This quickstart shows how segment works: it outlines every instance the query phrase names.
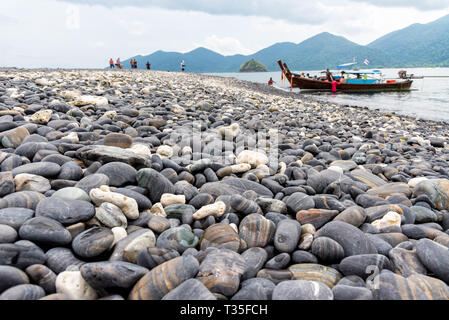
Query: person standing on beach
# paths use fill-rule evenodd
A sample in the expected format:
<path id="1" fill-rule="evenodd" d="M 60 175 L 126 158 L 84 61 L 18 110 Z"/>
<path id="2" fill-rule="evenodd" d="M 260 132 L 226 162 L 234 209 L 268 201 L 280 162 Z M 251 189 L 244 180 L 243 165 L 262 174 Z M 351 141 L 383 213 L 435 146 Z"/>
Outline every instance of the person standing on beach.
<path id="1" fill-rule="evenodd" d="M 116 63 L 117 70 L 118 69 L 122 69 L 120 58 L 117 58 Z"/>
<path id="2" fill-rule="evenodd" d="M 130 62 L 131 69 L 135 68 L 134 67 L 134 60 L 132 59 L 130 59 L 129 64 Z"/>
<path id="3" fill-rule="evenodd" d="M 328 68 L 326 71 L 326 77 L 329 82 L 332 82 L 334 80 L 332 74 L 329 70 Z"/>
<path id="4" fill-rule="evenodd" d="M 151 66 L 150 62 L 148 61 L 147 60 L 146 66 L 147 70 L 150 70 Z"/>
<path id="5" fill-rule="evenodd" d="M 110 67 L 110 69 L 113 69 L 114 67 L 114 63 L 112 58 L 111 57 L 109 61 Z"/>
<path id="6" fill-rule="evenodd" d="M 182 60 L 181 63 L 181 69 L 183 73 L 185 69 L 185 67 L 184 60 Z"/>
<path id="7" fill-rule="evenodd" d="M 134 59 L 134 68 L 137 69 L 138 69 L 138 64 L 136 59 Z"/>

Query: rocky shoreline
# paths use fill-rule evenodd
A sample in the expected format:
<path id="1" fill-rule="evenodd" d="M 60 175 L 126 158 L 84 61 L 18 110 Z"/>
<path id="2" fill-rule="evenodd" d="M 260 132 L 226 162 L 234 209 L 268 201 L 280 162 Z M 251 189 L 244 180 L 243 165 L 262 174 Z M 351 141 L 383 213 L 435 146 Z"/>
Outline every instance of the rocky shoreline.
<path id="1" fill-rule="evenodd" d="M 0 300 L 124 300 L 390 300 L 394 299 L 449 300 L 449 155 L 447 126 L 443 123 L 384 113 L 368 109 L 317 102 L 311 98 L 255 83 L 206 75 L 152 71 L 56 70 L 28 70 L 0 69 Z"/>

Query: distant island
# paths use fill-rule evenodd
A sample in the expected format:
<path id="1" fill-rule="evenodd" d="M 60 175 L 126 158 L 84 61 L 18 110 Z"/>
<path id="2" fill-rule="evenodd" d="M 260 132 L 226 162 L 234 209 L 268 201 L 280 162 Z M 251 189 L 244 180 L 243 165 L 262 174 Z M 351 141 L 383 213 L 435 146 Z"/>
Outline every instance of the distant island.
<path id="1" fill-rule="evenodd" d="M 267 68 L 264 65 L 257 61 L 253 59 L 250 60 L 246 62 L 240 67 L 239 72 L 267 72 Z"/>
<path id="2" fill-rule="evenodd" d="M 325 32 L 316 35 L 299 43 L 287 42 L 276 43 L 253 54 L 249 55 L 238 54 L 229 56 L 225 56 L 203 47 L 198 48 L 186 53 L 157 51 L 149 55 L 143 56 L 139 55 L 131 58 L 136 59 L 140 68 L 144 68 L 146 62 L 150 61 L 153 70 L 180 71 L 180 62 L 184 60 L 187 67 L 185 71 L 199 73 L 228 72 L 236 72 L 246 62 L 254 60 L 266 67 L 267 71 L 280 71 L 277 60 L 282 59 L 292 70 L 299 71 L 331 69 L 335 69 L 337 65 L 350 62 L 355 58 L 360 68 L 390 68 L 435 67 L 449 67 L 449 14 L 435 21 L 425 24 L 414 24 L 406 28 L 392 32 L 366 45 L 360 45 L 340 36 Z M 129 60 L 123 61 L 124 68 L 130 69 Z M 371 63 L 367 66 L 362 63 L 366 58 Z"/>

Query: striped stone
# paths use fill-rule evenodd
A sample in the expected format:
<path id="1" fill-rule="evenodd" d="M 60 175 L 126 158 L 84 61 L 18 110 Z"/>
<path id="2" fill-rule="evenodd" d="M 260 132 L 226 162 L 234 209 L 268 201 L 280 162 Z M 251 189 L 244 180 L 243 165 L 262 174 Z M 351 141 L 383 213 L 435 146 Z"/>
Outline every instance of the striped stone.
<path id="1" fill-rule="evenodd" d="M 159 300 L 168 293 L 182 283 L 187 280 L 194 277 L 197 273 L 199 268 L 199 262 L 192 256 L 188 256 L 186 257 L 178 257 L 168 261 L 154 268 L 139 280 L 132 289 L 129 296 L 129 300 Z"/>
<path id="2" fill-rule="evenodd" d="M 331 288 L 337 284 L 339 280 L 343 277 L 336 269 L 318 264 L 304 263 L 306 264 L 296 264 L 289 267 L 288 269 L 293 275 L 293 280 L 304 280 L 317 281 L 322 283 L 326 285 Z"/>
<path id="3" fill-rule="evenodd" d="M 209 247 L 225 248 L 233 251 L 238 253 L 240 246 L 240 237 L 230 225 L 221 223 L 209 226 L 202 235 L 200 241 L 200 249 L 204 250 Z"/>

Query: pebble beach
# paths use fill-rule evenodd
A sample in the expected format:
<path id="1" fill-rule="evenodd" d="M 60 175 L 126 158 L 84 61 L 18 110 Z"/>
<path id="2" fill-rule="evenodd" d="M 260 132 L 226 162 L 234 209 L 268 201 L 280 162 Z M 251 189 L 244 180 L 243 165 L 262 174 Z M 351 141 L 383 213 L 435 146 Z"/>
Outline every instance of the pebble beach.
<path id="1" fill-rule="evenodd" d="M 449 140 L 447 124 L 356 107 L 319 102 L 314 99 L 260 84 L 229 78 L 187 73 L 129 70 L 34 70 L 0 69 L 0 300 L 386 300 L 449 300 Z"/>

